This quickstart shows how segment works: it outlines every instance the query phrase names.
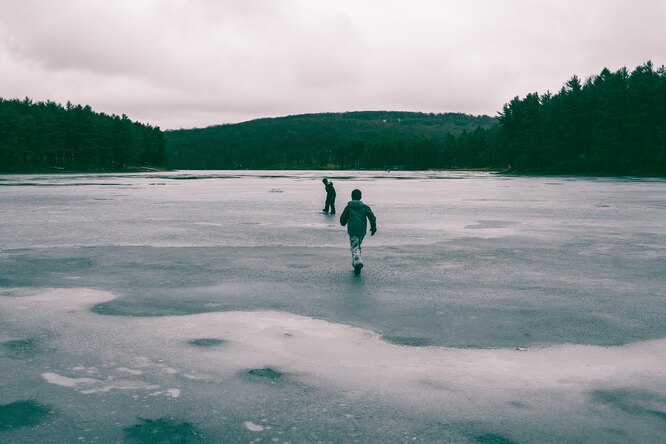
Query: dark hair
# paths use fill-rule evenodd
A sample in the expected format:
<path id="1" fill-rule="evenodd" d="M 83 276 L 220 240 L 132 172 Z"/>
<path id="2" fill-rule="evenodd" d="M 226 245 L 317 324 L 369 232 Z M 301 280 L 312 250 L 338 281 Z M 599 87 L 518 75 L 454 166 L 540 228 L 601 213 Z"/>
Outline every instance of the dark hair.
<path id="1" fill-rule="evenodd" d="M 352 200 L 360 200 L 362 196 L 361 190 L 357 189 L 354 189 L 351 193 Z"/>
<path id="2" fill-rule="evenodd" d="M 323 183 L 327 183 L 328 182 L 328 178 L 323 178 L 322 181 Z"/>

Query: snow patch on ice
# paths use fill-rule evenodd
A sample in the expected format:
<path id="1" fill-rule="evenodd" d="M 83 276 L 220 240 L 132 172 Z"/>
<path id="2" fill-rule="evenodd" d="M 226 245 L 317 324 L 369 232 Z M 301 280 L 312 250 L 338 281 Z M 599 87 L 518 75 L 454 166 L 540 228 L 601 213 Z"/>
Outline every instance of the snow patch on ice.
<path id="1" fill-rule="evenodd" d="M 245 428 L 253 432 L 259 432 L 264 430 L 264 426 L 256 424 L 250 421 L 245 421 L 244 424 Z"/>
<path id="2" fill-rule="evenodd" d="M 170 388 L 166 390 L 166 391 L 169 396 L 173 398 L 176 398 L 180 397 L 181 391 L 180 389 L 174 388 Z"/>
<path id="3" fill-rule="evenodd" d="M 121 367 L 117 368 L 118 371 L 134 375 L 142 375 L 144 372 L 142 370 L 126 368 L 127 367 Z"/>
<path id="4" fill-rule="evenodd" d="M 115 381 L 110 379 L 104 381 L 91 378 L 73 378 L 50 372 L 46 372 L 41 375 L 47 382 L 64 387 L 72 388 L 83 394 L 104 393 L 114 390 L 152 390 L 160 387 L 156 385 L 153 385 L 138 381 L 129 381 L 125 380 Z"/>
<path id="5" fill-rule="evenodd" d="M 338 391 L 342 390 L 375 394 L 385 400 L 417 409 L 442 409 L 462 415 L 501 409 L 519 399 L 530 399 L 530 408 L 555 409 L 560 405 L 579 405 L 588 394 L 596 390 L 630 389 L 651 391 L 666 396 L 666 366 L 666 340 L 653 340 L 612 347 L 567 344 L 555 346 L 520 349 L 457 349 L 442 347 L 408 347 L 385 342 L 379 334 L 365 329 L 287 313 L 271 311 L 202 313 L 183 316 L 141 317 L 104 316 L 89 311 L 83 302 L 93 304 L 110 297 L 109 293 L 69 289 L 61 292 L 46 291 L 47 295 L 36 294 L 24 300 L 31 305 L 31 310 L 12 314 L 17 322 L 49 329 L 59 333 L 57 347 L 63 353 L 97 356 L 100 349 L 113 351 L 118 372 L 127 373 L 124 369 L 133 370 L 131 381 L 107 379 L 71 378 L 50 372 L 42 374 L 46 381 L 86 393 L 98 393 L 113 390 L 159 390 L 171 398 L 180 397 L 180 389 L 163 389 L 150 381 L 157 376 L 162 384 L 173 384 L 200 374 L 210 381 L 232 380 L 252 369 L 277 368 L 298 383 Z M 223 337 L 228 341 L 224 347 L 206 349 L 205 354 L 182 339 L 186 331 L 187 337 Z M 59 310 L 73 293 L 80 295 L 75 313 Z M 0 298 L 0 313 L 10 312 L 15 299 Z M 170 378 L 172 382 L 161 382 L 163 378 Z"/>
<path id="6" fill-rule="evenodd" d="M 117 297 L 111 292 L 82 288 L 16 288 L 6 290 L 1 293 L 4 296 L 18 297 L 20 301 L 31 302 L 27 307 L 31 307 L 36 303 L 48 304 L 57 302 L 57 304 L 52 304 L 48 307 L 58 313 L 70 313 L 76 311 L 88 310 L 94 305 L 99 303 L 111 301 Z"/>
<path id="7" fill-rule="evenodd" d="M 42 377 L 49 383 L 65 387 L 76 388 L 89 385 L 102 383 L 102 381 L 96 379 L 90 378 L 71 378 L 54 373 L 50 372 L 42 373 Z"/>

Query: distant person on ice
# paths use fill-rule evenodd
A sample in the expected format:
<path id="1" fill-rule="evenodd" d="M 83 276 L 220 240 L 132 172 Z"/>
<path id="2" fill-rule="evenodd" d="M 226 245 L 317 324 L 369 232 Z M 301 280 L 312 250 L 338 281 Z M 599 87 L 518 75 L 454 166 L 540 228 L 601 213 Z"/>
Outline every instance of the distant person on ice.
<path id="1" fill-rule="evenodd" d="M 362 194 L 359 189 L 354 189 L 351 194 L 352 199 L 347 205 L 340 217 L 340 222 L 342 226 L 347 226 L 347 231 L 349 235 L 352 258 L 352 264 L 355 274 L 360 274 L 363 263 L 361 255 L 361 245 L 367 231 L 367 220 L 370 220 L 370 227 L 371 237 L 377 232 L 376 222 L 376 218 L 370 207 L 361 201 Z"/>
<path id="2" fill-rule="evenodd" d="M 336 214 L 335 207 L 336 192 L 332 182 L 327 179 L 329 178 L 325 178 L 321 180 L 325 186 L 326 194 L 325 208 L 321 211 L 328 214 L 330 209 L 330 214 Z"/>

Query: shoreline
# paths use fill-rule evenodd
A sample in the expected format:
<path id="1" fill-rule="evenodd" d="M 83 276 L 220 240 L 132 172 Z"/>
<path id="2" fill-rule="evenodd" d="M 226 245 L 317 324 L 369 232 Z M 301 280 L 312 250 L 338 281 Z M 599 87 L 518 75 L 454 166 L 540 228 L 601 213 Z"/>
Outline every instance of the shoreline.
<path id="1" fill-rule="evenodd" d="M 486 172 L 492 174 L 516 177 L 567 177 L 591 179 L 598 178 L 627 178 L 658 179 L 662 180 L 666 179 L 666 175 L 633 172 L 621 173 L 591 172 L 543 171 L 528 170 L 524 171 L 509 169 L 483 168 L 413 169 L 376 169 L 370 168 L 366 169 L 358 168 L 348 169 L 326 168 L 258 168 L 248 169 L 242 168 L 220 169 L 178 169 L 154 167 L 134 167 L 125 169 L 109 170 L 103 170 L 93 169 L 87 170 L 51 168 L 31 170 L 11 171 L 0 171 L 0 176 L 7 175 L 22 175 L 45 174 L 63 175 L 72 174 L 107 174 L 130 173 L 156 173 L 184 171 L 190 172 L 205 171 L 320 171 L 325 172 L 352 171 L 384 172 L 389 173 L 394 172 Z"/>

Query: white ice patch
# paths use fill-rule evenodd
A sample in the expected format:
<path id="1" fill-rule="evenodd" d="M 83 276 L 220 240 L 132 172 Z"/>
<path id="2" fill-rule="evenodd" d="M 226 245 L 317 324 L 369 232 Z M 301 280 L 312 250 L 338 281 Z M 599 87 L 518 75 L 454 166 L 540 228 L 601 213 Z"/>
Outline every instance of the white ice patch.
<path id="1" fill-rule="evenodd" d="M 173 398 L 176 398 L 180 397 L 181 391 L 180 389 L 174 388 L 170 388 L 166 390 L 166 391 L 169 396 Z"/>
<path id="2" fill-rule="evenodd" d="M 264 430 L 264 426 L 256 424 L 250 421 L 245 421 L 244 423 L 244 427 L 250 431 L 255 432 L 260 432 Z"/>
<path id="3" fill-rule="evenodd" d="M 97 290 L 82 288 L 17 288 L 3 291 L 0 295 L 19 297 L 12 298 L 13 302 L 12 306 L 26 307 L 31 308 L 37 303 L 42 304 L 48 304 L 50 309 L 58 313 L 71 313 L 75 311 L 87 311 L 92 306 L 103 302 L 107 302 L 116 298 L 113 293 Z"/>
<path id="4" fill-rule="evenodd" d="M 42 373 L 42 377 L 49 383 L 65 387 L 74 388 L 79 388 L 83 387 L 102 383 L 102 381 L 90 378 L 71 378 L 54 373 L 46 372 Z"/>
<path id="5" fill-rule="evenodd" d="M 232 381 L 250 369 L 270 368 L 287 376 L 287 380 L 335 391 L 376 396 L 384 401 L 414 409 L 446 412 L 450 417 L 463 419 L 501 410 L 518 400 L 534 411 L 548 416 L 553 409 L 575 408 L 583 403 L 584 397 L 596 390 L 645 390 L 666 396 L 666 340 L 645 341 L 616 347 L 606 347 L 569 344 L 520 350 L 511 349 L 456 349 L 441 347 L 407 347 L 384 342 L 377 333 L 360 328 L 281 312 L 226 312 L 164 317 L 128 317 L 96 315 L 85 308 L 83 301 L 92 304 L 109 299 L 109 293 L 68 289 L 20 298 L 21 302 L 31 306 L 30 310 L 12 313 L 15 298 L 0 298 L 0 313 L 10 313 L 21 324 L 54 331 L 58 350 L 62 356 L 98 356 L 101 349 L 109 361 L 116 362 L 118 372 L 140 368 L 143 374 L 131 374 L 133 381 L 109 379 L 72 378 L 49 372 L 42 375 L 46 381 L 86 393 L 96 393 L 114 390 L 150 390 L 174 398 L 180 395 L 180 389 L 164 389 L 181 383 L 198 384 L 197 380 L 182 375 L 200 375 L 207 381 Z M 224 338 L 226 347 L 192 347 L 187 341 L 193 338 Z M 61 308 L 66 305 L 80 307 L 73 312 Z"/>
<path id="6" fill-rule="evenodd" d="M 121 367 L 116 369 L 118 370 L 118 371 L 132 375 L 138 375 L 136 376 L 143 374 L 143 372 L 142 370 L 126 368 L 127 367 Z"/>
<path id="7" fill-rule="evenodd" d="M 71 378 L 51 372 L 46 372 L 41 375 L 47 382 L 64 387 L 72 388 L 83 394 L 104 393 L 114 390 L 153 390 L 160 387 L 156 385 L 152 385 L 138 381 L 129 381 L 101 380 L 90 378 Z"/>

